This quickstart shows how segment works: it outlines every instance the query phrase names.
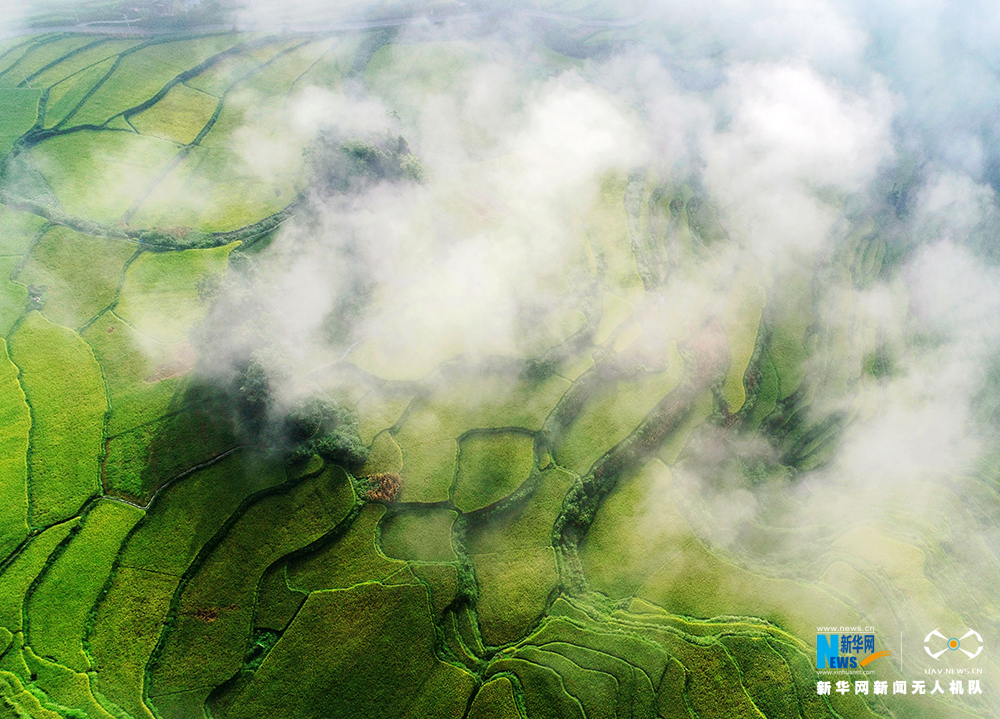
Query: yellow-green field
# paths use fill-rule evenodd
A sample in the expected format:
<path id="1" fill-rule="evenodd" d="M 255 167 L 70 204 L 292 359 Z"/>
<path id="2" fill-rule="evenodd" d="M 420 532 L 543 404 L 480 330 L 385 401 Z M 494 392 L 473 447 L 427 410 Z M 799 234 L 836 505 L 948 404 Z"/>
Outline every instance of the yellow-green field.
<path id="1" fill-rule="evenodd" d="M 984 697 L 817 693 L 816 627 L 875 626 L 880 647 L 938 626 L 995 629 L 1000 603 L 976 588 L 1000 585 L 995 534 L 1000 495 L 993 465 L 882 488 L 852 475 L 847 486 L 878 503 L 854 513 L 837 492 L 839 447 L 857 440 L 855 423 L 878 415 L 910 359 L 877 324 L 878 286 L 901 260 L 871 218 L 827 255 L 770 265 L 703 185 L 644 159 L 648 146 L 621 158 L 573 159 L 591 129 L 612 148 L 641 111 L 606 112 L 609 94 L 590 74 L 616 36 L 610 30 L 569 30 L 543 14 L 573 41 L 540 35 L 514 59 L 483 42 L 384 28 L 243 32 L 225 26 L 123 36 L 55 31 L 23 35 L 0 46 L 0 624 L 0 716 L 22 719 L 627 719 L 952 719 L 996 716 L 997 663 L 983 660 Z M 912 680 L 895 655 L 848 679 Z M 852 289 L 821 307 L 818 286 L 830 276 Z M 913 353 L 945 339 L 898 330 Z M 558 12 L 592 17 L 590 4 L 563 3 Z"/>

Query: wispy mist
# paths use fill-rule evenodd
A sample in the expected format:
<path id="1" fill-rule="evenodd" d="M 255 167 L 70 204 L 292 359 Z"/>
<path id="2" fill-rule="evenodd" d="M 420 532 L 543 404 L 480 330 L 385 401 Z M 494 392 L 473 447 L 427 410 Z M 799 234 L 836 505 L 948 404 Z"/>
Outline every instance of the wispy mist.
<path id="1" fill-rule="evenodd" d="M 746 322 L 758 339 L 740 350 L 730 331 L 729 357 L 751 367 L 765 339 L 795 345 L 796 384 L 774 391 L 788 415 L 765 422 L 717 400 L 713 420 L 696 429 L 669 476 L 653 488 L 642 521 L 653 527 L 669 522 L 662 496 L 673 492 L 693 533 L 733 561 L 764 574 L 817 582 L 816 563 L 848 551 L 842 538 L 860 526 L 922 546 L 935 585 L 961 581 L 970 597 L 995 594 L 997 477 L 986 461 L 997 439 L 995 379 L 1000 337 L 996 124 L 1000 19 L 992 6 L 775 0 L 590 9 L 581 22 L 547 16 L 540 8 L 463 6 L 444 19 L 431 8 L 400 8 L 380 68 L 347 72 L 339 86 L 297 85 L 272 113 L 252 114 L 264 98 L 250 93 L 241 98 L 249 113 L 230 143 L 244 173 L 265 183 L 278 174 L 298 177 L 299 210 L 273 234 L 266 249 L 235 262 L 198 340 L 200 373 L 227 381 L 251 355 L 263 362 L 283 408 L 319 393 L 357 402 L 339 370 L 349 366 L 390 385 L 435 380 L 444 364 L 547 358 L 571 338 L 585 335 L 590 354 L 553 369 L 574 381 L 592 358 L 631 371 L 648 370 L 705 329 Z M 358 2 L 326 14 L 326 3 L 268 3 L 247 2 L 233 20 L 242 28 L 360 25 L 386 8 Z M 324 137 L 381 151 L 399 172 L 337 190 L 321 187 L 315 160 Z M 929 591 L 906 597 L 914 616 L 899 621 L 914 632 L 960 608 L 967 624 L 996 623 L 992 598 L 978 604 Z M 601 246 L 630 250 L 653 234 L 667 249 L 658 266 L 618 263 Z M 594 342 L 603 309 L 618 301 L 642 332 L 630 348 L 625 321 Z M 962 566 L 950 565 L 932 544 L 967 544 L 980 537 L 993 554 L 968 553 Z M 646 199 L 659 190 L 663 209 L 628 207 L 630 193 Z M 813 433 L 797 444 L 790 438 L 790 416 Z M 746 539 L 773 531 L 765 551 Z M 755 390 L 738 375 L 732 397 Z M 196 203 L 179 188 L 176 206 Z"/>
<path id="2" fill-rule="evenodd" d="M 268 336 L 279 349 L 288 396 L 322 387 L 322 368 L 343 361 L 392 380 L 419 380 L 455 357 L 472 363 L 496 355 L 529 359 L 583 327 L 582 284 L 566 278 L 593 276 L 594 260 L 581 251 L 579 232 L 601 200 L 602 183 L 640 171 L 653 181 L 692 188 L 714 207 L 725 242 L 654 287 L 631 286 L 609 268 L 599 281 L 637 305 L 670 307 L 643 328 L 666 341 L 721 316 L 739 269 L 749 267 L 766 293 L 765 321 L 781 322 L 792 308 L 804 311 L 803 415 L 816 424 L 836 415 L 841 427 L 834 452 L 819 466 L 779 480 L 795 500 L 777 515 L 766 497 L 776 486 L 723 479 L 733 452 L 777 464 L 783 449 L 756 438 L 738 447 L 704 432 L 681 458 L 678 472 L 708 512 L 699 532 L 732 550 L 748 521 L 805 527 L 838 512 L 854 525 L 895 511 L 939 513 L 941 489 L 972 471 L 995 432 L 974 410 L 997 342 L 996 279 L 989 252 L 996 211 L 988 144 L 996 84 L 981 56 L 993 27 L 935 23 L 941 8 L 868 10 L 842 3 L 716 3 L 678 9 L 647 5 L 636 14 L 641 20 L 596 54 L 560 68 L 521 50 L 542 42 L 538 24 L 520 13 L 398 27 L 394 48 L 419 49 L 447 39 L 433 51 L 452 57 L 447 79 L 422 76 L 417 51 L 393 69 L 393 85 L 353 82 L 339 92 L 303 86 L 287 103 L 288 132 L 280 143 L 257 136 L 251 124 L 240 130 L 238 147 L 249 169 L 265 175 L 298 162 L 299 151 L 324 127 L 347 136 L 400 135 L 424 168 L 421 182 L 380 182 L 348 196 L 306 195 L 306 212 L 278 232 L 255 294 L 267 296 Z M 886 271 L 863 282 L 846 270 L 845 254 L 874 232 L 887 242 Z M 241 22 L 262 22 L 273 9 L 250 6 Z M 285 18 L 317 9 L 282 7 Z M 956 535 L 966 530 L 960 516 L 952 515 Z M 331 336 L 331 316 L 347 323 Z"/>

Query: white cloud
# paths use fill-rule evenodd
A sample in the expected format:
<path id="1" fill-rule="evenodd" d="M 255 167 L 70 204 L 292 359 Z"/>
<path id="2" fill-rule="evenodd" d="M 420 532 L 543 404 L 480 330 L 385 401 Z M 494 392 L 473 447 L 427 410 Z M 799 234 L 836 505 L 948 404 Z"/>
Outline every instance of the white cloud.
<path id="1" fill-rule="evenodd" d="M 840 211 L 835 201 L 845 194 L 861 191 L 873 177 L 879 165 L 892 157 L 890 126 L 893 106 L 890 96 L 877 80 L 864 95 L 843 87 L 804 65 L 740 64 L 728 71 L 726 84 L 719 92 L 721 111 L 730 123 L 720 132 L 706 133 L 702 141 L 705 165 L 704 180 L 712 196 L 746 228 L 751 243 L 764 256 L 779 254 L 792 249 L 814 250 L 824 241 Z M 833 202 L 822 195 L 834 193 Z"/>

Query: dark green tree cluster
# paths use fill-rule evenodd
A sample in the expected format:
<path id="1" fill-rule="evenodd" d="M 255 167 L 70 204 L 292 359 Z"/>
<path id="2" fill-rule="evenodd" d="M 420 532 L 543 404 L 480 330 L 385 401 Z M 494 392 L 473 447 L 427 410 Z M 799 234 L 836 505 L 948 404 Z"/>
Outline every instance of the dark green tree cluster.
<path id="1" fill-rule="evenodd" d="M 356 412 L 332 399 L 320 397 L 298 400 L 289 406 L 280 405 L 275 396 L 275 375 L 280 375 L 280 366 L 272 353 L 261 351 L 253 353 L 242 365 L 230 385 L 229 397 L 238 431 L 256 444 L 271 452 L 282 452 L 290 463 L 297 463 L 317 454 L 328 461 L 354 471 L 367 459 L 367 450 L 358 432 L 358 422 Z"/>
<path id="2" fill-rule="evenodd" d="M 292 447 L 288 457 L 291 462 L 301 461 L 316 453 L 332 463 L 354 470 L 365 462 L 368 452 L 359 435 L 357 415 L 354 411 L 332 400 L 324 398 L 314 398 L 294 406 L 284 419 L 283 430 L 285 438 Z"/>
<path id="3" fill-rule="evenodd" d="M 208 316 L 194 336 L 202 357 L 213 358 L 212 381 L 222 389 L 223 402 L 240 436 L 265 451 L 283 453 L 293 463 L 317 454 L 350 470 L 360 467 L 368 453 L 358 434 L 356 413 L 332 399 L 315 397 L 294 402 L 291 406 L 277 394 L 285 379 L 281 351 L 273 338 L 282 336 L 280 319 L 266 298 L 273 292 L 250 256 L 238 251 L 230 257 L 230 270 L 223 279 L 212 278 L 198 285 L 199 299 L 212 304 Z M 314 227 L 319 227 L 329 199 L 359 194 L 379 183 L 418 182 L 423 174 L 420 165 L 403 137 L 389 133 L 350 139 L 331 129 L 321 132 L 305 151 L 314 194 L 321 202 L 297 202 L 289 207 L 298 211 L 295 223 L 302 238 L 311 239 Z M 366 248 L 346 233 L 339 238 L 338 252 L 344 269 L 340 295 L 323 325 L 327 340 L 338 347 L 349 343 L 373 289 L 368 276 L 370 258 Z M 191 231 L 149 231 L 140 239 L 149 246 L 185 243 L 195 246 L 209 238 L 215 243 L 237 237 L 207 236 Z"/>
<path id="4" fill-rule="evenodd" d="M 288 362 L 275 338 L 281 336 L 280 322 L 268 300 L 269 292 L 274 291 L 260 275 L 252 258 L 235 252 L 230 258 L 229 272 L 223 277 L 213 276 L 198 285 L 199 297 L 211 305 L 207 317 L 193 334 L 193 339 L 206 366 L 203 374 L 205 397 L 232 421 L 233 431 L 247 443 L 266 453 L 283 455 L 293 462 L 317 454 L 350 470 L 363 464 L 367 453 L 358 433 L 356 416 L 352 410 L 329 398 L 310 398 L 288 402 L 281 391 L 288 380 Z"/>
<path id="5" fill-rule="evenodd" d="M 359 193 L 380 182 L 421 181 L 423 174 L 422 166 L 419 161 L 410 151 L 406 140 L 401 136 L 388 133 L 360 138 L 347 137 L 334 130 L 324 130 L 304 151 L 305 160 L 312 174 L 312 186 L 322 196 Z"/>
<path id="6" fill-rule="evenodd" d="M 199 231 L 184 227 L 177 227 L 173 228 L 155 228 L 141 231 L 136 238 L 146 249 L 153 251 L 168 251 L 186 249 L 199 249 L 215 247 L 223 243 L 210 233 Z"/>
<path id="7" fill-rule="evenodd" d="M 312 222 L 319 224 L 337 198 L 354 197 L 381 183 L 419 182 L 423 175 L 421 164 L 411 152 L 405 138 L 391 133 L 373 134 L 362 137 L 348 137 L 333 129 L 321 131 L 303 152 L 311 175 L 311 187 L 319 201 L 306 204 L 298 220 L 300 227 L 307 227 Z M 354 328 L 363 316 L 375 289 L 370 267 L 380 259 L 371 255 L 371 249 L 348 232 L 339 232 L 336 248 L 340 273 L 337 279 L 340 291 L 322 325 L 325 339 L 334 346 L 345 347 L 355 341 Z"/>

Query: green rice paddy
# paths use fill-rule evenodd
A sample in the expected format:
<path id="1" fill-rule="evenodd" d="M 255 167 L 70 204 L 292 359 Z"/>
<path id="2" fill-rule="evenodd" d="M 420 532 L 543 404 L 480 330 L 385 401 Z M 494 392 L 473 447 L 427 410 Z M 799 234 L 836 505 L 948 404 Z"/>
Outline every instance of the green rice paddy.
<path id="1" fill-rule="evenodd" d="M 791 307 L 773 305 L 778 280 L 749 263 L 716 281 L 697 264 L 732 241 L 720 212 L 688 187 L 663 184 L 651 174 L 606 172 L 587 202 L 565 205 L 572 247 L 537 287 L 564 304 L 541 320 L 521 306 L 508 354 L 478 356 L 445 339 L 397 347 L 392 328 L 435 326 L 413 306 L 331 357 L 310 347 L 285 348 L 310 367 L 295 390 L 342 401 L 355 414 L 367 457 L 341 468 L 323 452 L 288 465 L 274 453 L 278 434 L 237 432 L 225 401 L 232 377 L 211 386 L 211 363 L 231 360 L 201 353 L 217 297 L 249 265 L 268 289 L 282 260 L 274 229 L 299 210 L 311 183 L 303 153 L 310 138 L 288 129 L 303 88 L 339 97 L 357 84 L 406 128 L 427 104 L 457 102 L 464 79 L 490 68 L 490 54 L 467 42 L 396 41 L 382 31 L 288 34 L 217 30 L 130 38 L 53 32 L 26 36 L 0 47 L 0 155 L 24 182 L 0 188 L 0 677 L 0 717 L 27 719 L 424 719 L 778 719 L 991 716 L 985 704 L 919 704 L 907 696 L 817 696 L 813 636 L 818 625 L 878 625 L 879 631 L 900 632 L 911 601 L 943 622 L 997 613 L 993 599 L 978 607 L 962 586 L 944 586 L 952 568 L 944 532 L 934 535 L 913 516 L 817 518 L 802 528 L 733 522 L 741 533 L 721 542 L 711 506 L 685 484 L 715 433 L 767 444 L 774 477 L 823 466 L 837 430 L 813 403 L 811 358 L 820 346 L 855 358 L 857 382 L 872 341 L 815 335 L 810 268 L 802 268 Z M 425 219 L 427 234 L 471 227 L 496 241 L 513 230 L 502 200 L 462 197 L 452 217 Z M 686 326 L 667 289 L 670 271 L 723 297 L 704 326 Z M 886 241 L 866 236 L 838 269 L 866 288 L 884 271 Z M 995 483 L 956 477 L 951 502 L 992 532 L 993 515 L 961 505 L 967 495 L 995 502 Z M 529 60 L 542 78 L 587 64 L 548 46 Z M 490 148 L 489 128 L 467 129 L 469 148 Z M 261 172 L 251 149 L 287 159 Z M 372 490 L 380 480 L 399 483 L 390 497 Z M 270 350 L 272 338 L 255 336 L 252 351 Z M 886 661 L 874 677 L 900 678 Z M 500 168 L 521 160 L 488 156 Z"/>

